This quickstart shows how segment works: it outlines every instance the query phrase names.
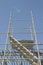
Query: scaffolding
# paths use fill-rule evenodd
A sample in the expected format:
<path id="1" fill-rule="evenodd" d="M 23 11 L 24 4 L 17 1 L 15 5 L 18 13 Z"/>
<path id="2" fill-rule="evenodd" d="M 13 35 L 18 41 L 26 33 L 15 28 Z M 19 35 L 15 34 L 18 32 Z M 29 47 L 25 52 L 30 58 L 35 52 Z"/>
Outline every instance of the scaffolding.
<path id="1" fill-rule="evenodd" d="M 5 45 L 5 49 L 0 52 L 0 63 L 1 63 L 1 65 L 9 65 L 10 64 L 10 65 L 43 65 L 43 58 L 40 57 L 43 57 L 43 49 L 42 52 L 39 50 L 39 45 L 43 45 L 43 42 L 42 42 L 41 43 L 37 41 L 37 36 L 36 36 L 37 32 L 35 31 L 35 26 L 34 26 L 34 18 L 31 10 L 31 17 L 32 17 L 32 20 L 29 21 L 29 20 L 14 20 L 14 22 L 12 22 L 12 13 L 10 13 L 10 18 L 9 18 L 8 32 L 7 32 L 6 45 L 4 44 Z M 22 22 L 23 24 L 30 24 L 26 26 L 26 25 L 24 25 L 24 27 L 23 27 Z M 19 26 L 18 27 L 15 24 L 17 24 L 18 25 L 18 22 L 19 22 Z M 27 34 L 28 38 L 26 36 L 24 37 L 24 33 L 25 35 Z M 6 33 L 0 33 L 0 34 L 6 34 Z M 20 38 L 20 39 L 16 39 L 16 38 Z M 17 37 L 17 34 L 18 34 L 18 37 Z M 24 37 L 25 39 L 22 38 Z M 21 35 L 20 37 L 19 35 Z M 21 22 L 21 25 L 20 25 Z M 40 33 L 37 33 L 40 34 Z M 27 23 L 27 22 L 29 22 Z M 32 25 L 30 26 L 30 25 Z M 16 23 L 15 22 L 16 22 Z M 23 22 L 24 22 L 24 23 Z M 22 26 L 21 26 L 22 25 Z M 29 27 L 28 26 L 29 26 Z M 21 31 L 22 30 L 22 31 Z M 15 31 L 16 31 L 16 32 Z M 15 35 L 16 35 L 16 36 Z M 28 39 L 29 38 L 29 39 Z"/>

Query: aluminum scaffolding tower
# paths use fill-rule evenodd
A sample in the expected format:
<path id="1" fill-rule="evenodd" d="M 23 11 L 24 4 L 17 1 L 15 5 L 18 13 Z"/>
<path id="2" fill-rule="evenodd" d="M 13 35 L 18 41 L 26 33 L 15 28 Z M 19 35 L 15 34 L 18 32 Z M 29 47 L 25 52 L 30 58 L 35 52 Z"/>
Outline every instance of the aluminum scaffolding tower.
<path id="1" fill-rule="evenodd" d="M 30 21 L 29 20 L 15 20 L 14 22 L 12 22 L 12 13 L 10 13 L 10 18 L 9 18 L 8 32 L 7 32 L 6 45 L 5 45 L 5 49 L 0 52 L 0 63 L 1 63 L 1 65 L 43 65 L 43 58 L 40 57 L 43 57 L 43 52 L 40 51 L 39 49 L 39 45 L 43 45 L 43 42 L 42 43 L 40 43 L 37 41 L 37 36 L 36 35 L 37 34 L 35 30 L 35 26 L 34 26 L 34 18 L 31 10 L 31 17 L 32 17 L 32 20 Z M 28 25 L 26 26 L 26 25 L 24 26 L 24 29 L 22 24 L 21 25 L 19 24 L 19 27 L 16 26 L 15 24 L 15 21 L 18 26 L 17 22 L 20 22 L 24 24 L 29 24 L 30 27 L 28 27 Z M 27 38 L 27 39 L 24 39 L 22 37 L 25 34 L 26 35 L 26 34 L 29 34 L 29 39 Z M 17 36 L 15 37 L 16 34 L 18 34 L 19 38 L 22 38 L 22 39 L 16 39 Z M 18 32 L 17 31 L 15 32 L 15 30 L 18 30 Z M 31 23 L 27 23 L 27 22 L 31 22 Z M 23 31 L 19 31 L 19 30 L 23 30 Z M 21 34 L 21 36 L 19 36 L 19 34 Z M 30 24 L 32 25 L 30 26 Z M 20 27 L 22 25 L 22 27 Z M 24 32 L 24 31 L 26 31 Z M 28 31 L 30 31 L 28 32 Z M 25 37 L 26 38 L 26 36 Z M 24 23 L 23 22 L 24 22 Z M 25 22 L 26 22 L 26 23 Z M 14 25 L 15 25 L 15 26 Z M 16 27 L 15 26 L 16 26 Z M 2 33 L 3 34 L 3 33 Z M 27 35 L 28 36 L 28 35 Z M 30 37 L 31 36 L 31 37 Z"/>

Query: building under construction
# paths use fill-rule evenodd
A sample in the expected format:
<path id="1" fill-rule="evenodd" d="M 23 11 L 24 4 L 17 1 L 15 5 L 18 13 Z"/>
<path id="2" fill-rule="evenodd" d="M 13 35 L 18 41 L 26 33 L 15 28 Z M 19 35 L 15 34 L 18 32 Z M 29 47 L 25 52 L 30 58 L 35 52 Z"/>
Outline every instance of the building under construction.
<path id="1" fill-rule="evenodd" d="M 6 33 L 0 33 L 0 35 L 3 34 L 1 35 L 6 35 L 7 33 L 6 43 L 4 44 L 0 44 L 1 47 L 0 48 L 1 49 L 0 52 L 0 65 L 43 65 L 43 47 L 42 48 L 41 50 L 39 47 L 43 46 L 43 45 L 43 42 L 38 42 L 37 39 L 37 35 L 35 34 L 40 34 L 42 33 L 38 32 L 35 31 L 34 18 L 32 14 L 32 11 L 31 14 L 31 20 L 20 20 L 22 19 L 18 20 L 13 20 L 12 17 L 11 12 L 10 15 L 8 28 L 8 32 Z M 4 49 L 1 48 L 3 48 L 4 46 Z"/>

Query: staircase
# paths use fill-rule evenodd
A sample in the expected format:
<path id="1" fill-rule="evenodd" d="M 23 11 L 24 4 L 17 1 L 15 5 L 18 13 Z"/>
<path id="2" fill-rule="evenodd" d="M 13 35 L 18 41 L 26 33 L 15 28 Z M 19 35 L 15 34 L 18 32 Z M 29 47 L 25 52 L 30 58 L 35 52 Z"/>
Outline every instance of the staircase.
<path id="1" fill-rule="evenodd" d="M 8 38 L 10 38 L 10 42 L 13 50 L 14 49 L 15 49 L 19 51 L 19 53 L 23 55 L 25 59 L 26 57 L 27 59 L 25 60 L 29 61 L 32 65 L 39 65 L 38 62 L 39 61 L 37 57 L 24 46 L 19 42 L 17 41 L 19 40 L 17 40 L 11 36 Z M 16 42 L 16 43 L 15 44 L 15 42 Z M 12 45 L 13 44 L 15 45 Z M 27 54 L 27 52 L 28 52 L 28 53 Z"/>

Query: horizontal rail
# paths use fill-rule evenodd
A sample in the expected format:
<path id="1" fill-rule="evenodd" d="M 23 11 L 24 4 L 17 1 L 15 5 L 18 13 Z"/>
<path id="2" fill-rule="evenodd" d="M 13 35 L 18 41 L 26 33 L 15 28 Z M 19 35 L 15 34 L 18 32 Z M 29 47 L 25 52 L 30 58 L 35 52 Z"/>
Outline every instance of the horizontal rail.
<path id="1" fill-rule="evenodd" d="M 12 22 L 33 22 L 31 20 L 27 20 L 21 19 L 13 19 Z"/>
<path id="2" fill-rule="evenodd" d="M 26 59 L 24 58 L 21 58 L 17 59 L 0 59 L 0 63 L 1 62 L 5 60 L 6 62 L 10 62 L 8 61 L 13 62 L 19 62 L 23 61 L 26 62 Z M 27 59 L 28 59 L 28 58 L 27 57 Z M 42 60 L 43 62 L 43 59 Z"/>
<path id="3" fill-rule="evenodd" d="M 15 52 L 11 51 L 13 52 L 7 51 L 5 53 L 5 57 L 8 56 L 10 56 L 11 53 L 11 56 L 25 56 L 21 53 L 23 52 Z M 39 53 L 35 50 L 31 50 L 31 52 L 36 54 Z M 1 51 L 0 54 L 0 56 L 4 56 L 4 51 Z M 43 52 L 40 52 L 39 50 L 40 56 L 43 56 Z M 24 52 L 27 53 L 29 52 Z"/>
<path id="4" fill-rule="evenodd" d="M 4 60 L 7 62 L 12 61 L 12 62 L 16 62 L 19 61 L 17 62 L 23 61 L 25 61 L 30 58 L 21 58 L 15 59 L 17 58 L 13 59 L 14 58 L 11 59 L 0 59 L 0 63 L 1 62 Z"/>
<path id="5" fill-rule="evenodd" d="M 34 33 L 28 32 L 12 32 L 12 34 L 43 34 L 43 32 L 38 32 Z M 0 34 L 9 34 L 11 33 L 4 32 L 0 32 Z"/>
<path id="6" fill-rule="evenodd" d="M 20 28 L 13 27 L 15 28 L 11 28 L 9 29 L 20 30 L 32 30 L 32 28 L 22 28 L 18 27 Z"/>
<path id="7" fill-rule="evenodd" d="M 21 43 L 24 45 L 29 45 L 30 44 L 31 45 L 33 43 L 29 43 L 25 44 L 27 43 Z M 43 42 L 41 42 L 37 44 L 38 45 L 43 45 Z M 0 43 L 0 45 L 5 45 L 7 44 Z M 36 44 L 35 42 L 34 44 L 35 46 Z M 8 45 L 10 45 L 9 43 Z"/>

